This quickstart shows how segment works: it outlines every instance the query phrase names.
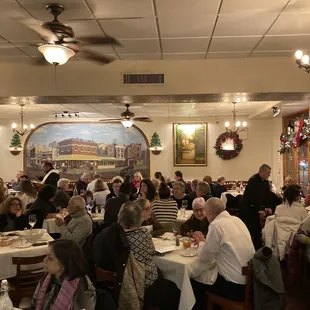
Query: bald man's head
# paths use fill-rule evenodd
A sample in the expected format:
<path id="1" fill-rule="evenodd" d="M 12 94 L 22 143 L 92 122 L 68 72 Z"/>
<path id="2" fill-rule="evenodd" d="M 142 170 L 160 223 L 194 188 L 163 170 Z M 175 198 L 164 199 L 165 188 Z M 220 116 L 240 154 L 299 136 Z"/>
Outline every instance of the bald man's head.
<path id="1" fill-rule="evenodd" d="M 72 215 L 80 211 L 85 209 L 85 200 L 80 196 L 75 196 L 71 198 L 70 198 L 68 206 L 68 210 L 70 214 L 71 215 Z"/>
<path id="2" fill-rule="evenodd" d="M 293 178 L 289 176 L 287 177 L 286 177 L 284 181 L 286 186 L 292 185 L 293 183 Z"/>
<path id="3" fill-rule="evenodd" d="M 209 198 L 205 203 L 204 207 L 207 219 L 208 219 L 209 223 L 211 223 L 218 215 L 224 211 L 225 211 L 225 206 L 222 201 L 218 198 Z"/>

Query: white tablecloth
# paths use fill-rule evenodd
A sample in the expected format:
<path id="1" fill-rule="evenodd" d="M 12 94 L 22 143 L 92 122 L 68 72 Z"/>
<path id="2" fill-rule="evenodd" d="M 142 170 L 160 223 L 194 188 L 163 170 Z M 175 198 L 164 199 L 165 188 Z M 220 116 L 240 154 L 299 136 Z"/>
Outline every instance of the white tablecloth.
<path id="1" fill-rule="evenodd" d="M 165 279 L 172 281 L 177 285 L 181 292 L 179 307 L 179 310 L 190 310 L 194 305 L 196 300 L 194 295 L 190 281 L 190 274 L 194 268 L 198 263 L 197 261 L 199 260 L 197 256 L 193 257 L 183 257 L 179 254 L 183 249 L 180 245 L 180 249 L 166 254 L 163 256 L 154 256 L 154 260 L 156 265 L 162 273 Z M 171 244 L 175 244 L 172 241 Z"/>
<path id="2" fill-rule="evenodd" d="M 182 211 L 180 209 L 178 212 L 178 216 L 176 222 L 176 223 L 181 225 L 182 224 L 186 222 L 188 218 L 190 218 L 193 213 L 193 211 L 191 210 L 186 210 L 185 212 L 185 216 L 184 216 Z"/>
<path id="3" fill-rule="evenodd" d="M 46 219 L 43 221 L 43 225 L 42 227 L 44 230 L 45 228 L 47 232 L 51 234 L 52 233 L 60 233 L 60 229 L 59 228 L 56 224 L 55 222 L 55 218 L 51 218 L 53 219 Z M 100 214 L 91 214 L 92 220 L 95 222 L 103 221 L 104 214 L 102 213 Z"/>
<path id="4" fill-rule="evenodd" d="M 12 265 L 12 257 L 31 257 L 38 256 L 46 254 L 47 249 L 47 245 L 37 246 L 33 246 L 26 248 L 22 249 L 14 248 L 14 242 L 12 245 L 5 247 L 0 247 L 0 279 L 5 279 L 10 278 L 16 276 L 16 265 Z M 46 233 L 42 237 L 39 242 L 46 241 L 51 241 L 54 239 L 50 235 Z"/>
<path id="5" fill-rule="evenodd" d="M 226 208 L 227 199 L 226 195 L 229 194 L 235 197 L 239 195 L 243 195 L 243 192 L 231 191 L 227 191 L 229 192 L 225 192 L 221 194 L 221 198 L 220 198 L 224 204 Z"/>

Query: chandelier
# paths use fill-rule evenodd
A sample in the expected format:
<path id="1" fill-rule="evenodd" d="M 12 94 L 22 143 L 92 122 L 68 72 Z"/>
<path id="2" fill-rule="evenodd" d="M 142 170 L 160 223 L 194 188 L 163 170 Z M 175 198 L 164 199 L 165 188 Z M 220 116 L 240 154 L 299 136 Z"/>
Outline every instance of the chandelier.
<path id="1" fill-rule="evenodd" d="M 28 125 L 24 124 L 24 117 L 25 113 L 24 113 L 23 109 L 25 105 L 26 104 L 19 104 L 21 108 L 20 117 L 20 122 L 19 126 L 15 123 L 13 123 L 11 127 L 12 127 L 13 132 L 15 132 L 21 136 L 23 136 L 28 133 L 32 131 L 35 127 L 33 124 L 30 124 L 28 129 Z"/>
<path id="2" fill-rule="evenodd" d="M 237 102 L 232 102 L 234 107 L 232 112 L 233 116 L 233 126 L 235 126 L 231 128 L 230 125 L 229 121 L 226 121 L 225 124 L 226 131 L 232 131 L 237 132 L 242 131 L 246 131 L 248 130 L 247 123 L 246 121 L 241 122 L 241 121 L 236 120 L 238 111 L 237 111 L 235 106 Z"/>
<path id="3" fill-rule="evenodd" d="M 300 50 L 297 50 L 295 53 L 296 62 L 299 68 L 303 68 L 308 73 L 310 73 L 310 69 L 309 56 L 305 54 Z"/>

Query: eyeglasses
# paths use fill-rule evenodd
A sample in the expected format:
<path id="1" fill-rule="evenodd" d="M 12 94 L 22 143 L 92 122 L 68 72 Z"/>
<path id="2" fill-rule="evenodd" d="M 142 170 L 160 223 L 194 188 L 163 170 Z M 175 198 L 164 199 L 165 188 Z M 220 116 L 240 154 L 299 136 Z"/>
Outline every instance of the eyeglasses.
<path id="1" fill-rule="evenodd" d="M 11 203 L 10 206 L 19 207 L 21 207 L 21 204 L 19 203 Z"/>

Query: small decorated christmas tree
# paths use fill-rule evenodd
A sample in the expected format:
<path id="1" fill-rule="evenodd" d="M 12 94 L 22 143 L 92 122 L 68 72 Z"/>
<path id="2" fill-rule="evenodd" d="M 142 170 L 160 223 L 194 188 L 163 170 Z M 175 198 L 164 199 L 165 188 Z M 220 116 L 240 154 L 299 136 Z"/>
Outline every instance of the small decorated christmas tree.
<path id="1" fill-rule="evenodd" d="M 159 135 L 155 132 L 152 137 L 151 139 L 150 146 L 150 147 L 155 149 L 160 147 L 161 149 L 162 145 L 159 137 Z"/>
<path id="2" fill-rule="evenodd" d="M 13 136 L 11 141 L 10 148 L 19 149 L 23 148 L 22 147 L 21 140 L 20 141 L 20 137 L 16 132 Z"/>

